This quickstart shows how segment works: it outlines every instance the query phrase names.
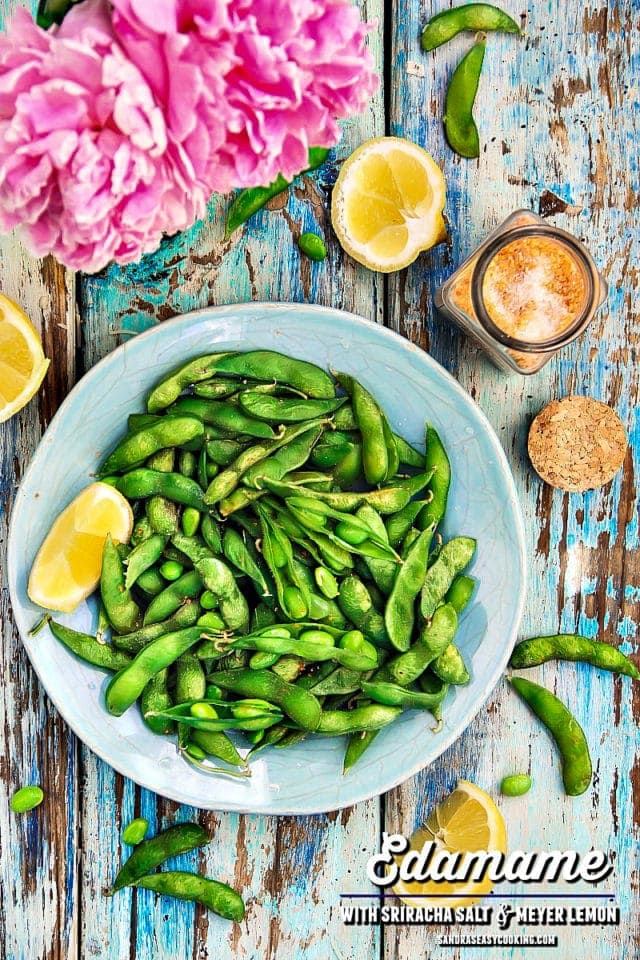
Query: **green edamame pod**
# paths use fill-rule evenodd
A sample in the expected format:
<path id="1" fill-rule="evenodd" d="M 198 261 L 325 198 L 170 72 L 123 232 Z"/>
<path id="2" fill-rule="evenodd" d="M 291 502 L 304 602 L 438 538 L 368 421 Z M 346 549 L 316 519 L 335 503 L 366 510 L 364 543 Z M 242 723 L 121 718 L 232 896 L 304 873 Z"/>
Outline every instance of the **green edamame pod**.
<path id="1" fill-rule="evenodd" d="M 132 597 L 130 591 L 126 588 L 123 562 L 116 546 L 108 534 L 103 549 L 102 566 L 100 586 L 102 601 L 112 626 L 117 633 L 129 633 L 139 626 L 141 615 L 140 609 Z"/>
<path id="2" fill-rule="evenodd" d="M 200 604 L 196 600 L 188 599 L 181 604 L 173 615 L 166 620 L 143 626 L 133 633 L 122 635 L 115 635 L 113 639 L 113 645 L 119 649 L 134 655 L 148 643 L 166 633 L 170 633 L 183 628 L 195 625 L 202 612 Z"/>
<path id="3" fill-rule="evenodd" d="M 433 615 L 439 602 L 449 590 L 456 576 L 464 570 L 475 554 L 476 542 L 473 538 L 465 537 L 456 537 L 444 544 L 435 563 L 428 569 L 422 590 L 421 601 L 421 611 L 424 619 L 430 619 Z"/>
<path id="4" fill-rule="evenodd" d="M 54 636 L 75 655 L 89 663 L 100 668 L 115 671 L 119 670 L 131 662 L 131 658 L 121 651 L 105 643 L 101 643 L 93 636 L 79 632 L 49 619 L 49 626 Z"/>
<path id="5" fill-rule="evenodd" d="M 444 127 L 447 140 L 452 149 L 461 156 L 467 158 L 478 158 L 480 151 L 478 130 L 473 115 L 473 109 L 483 63 L 486 43 L 484 39 L 473 46 L 456 67 L 448 86 L 445 101 Z"/>
<path id="6" fill-rule="evenodd" d="M 446 683 L 442 688 L 440 692 L 432 693 L 421 692 L 409 690 L 402 686 L 384 681 L 362 682 L 361 688 L 364 695 L 370 699 L 382 704 L 400 707 L 404 709 L 418 709 L 431 711 L 440 704 L 446 692 Z"/>
<path id="7" fill-rule="evenodd" d="M 417 538 L 410 548 L 402 565 L 398 567 L 392 590 L 386 605 L 384 619 L 387 634 L 396 650 L 405 651 L 410 647 L 414 624 L 414 609 L 415 601 L 425 581 L 429 551 L 434 528 L 426 528 Z"/>
<path id="8" fill-rule="evenodd" d="M 205 445 L 207 455 L 210 461 L 220 466 L 226 466 L 233 462 L 246 448 L 248 444 L 237 440 L 227 439 L 216 439 L 208 441 Z"/>
<path id="9" fill-rule="evenodd" d="M 181 446 L 186 443 L 204 436 L 204 428 L 200 421 L 192 417 L 163 418 L 157 423 L 132 435 L 125 437 L 108 456 L 100 467 L 99 475 L 109 475 L 123 472 L 141 465 L 151 456 L 157 452 L 166 448 Z"/>
<path id="10" fill-rule="evenodd" d="M 456 645 L 452 642 L 447 647 L 430 665 L 431 670 L 441 679 L 447 683 L 456 685 L 460 685 L 468 683 L 470 679 L 470 675 L 459 650 Z"/>
<path id="11" fill-rule="evenodd" d="M 364 731 L 378 730 L 387 725 L 399 716 L 402 711 L 401 708 L 387 706 L 380 704 L 373 704 L 354 708 L 350 711 L 336 710 L 323 710 L 315 733 L 334 736 Z"/>
<path id="12" fill-rule="evenodd" d="M 425 469 L 434 471 L 430 484 L 431 498 L 420 514 L 416 524 L 419 529 L 424 529 L 434 523 L 437 525 L 443 518 L 446 508 L 451 477 L 451 466 L 444 446 L 437 432 L 431 425 L 427 424 L 426 429 L 425 456 Z"/>
<path id="13" fill-rule="evenodd" d="M 354 671 L 344 667 L 339 667 L 334 670 L 325 678 L 321 679 L 309 689 L 318 697 L 341 694 L 348 694 L 360 690 L 361 684 L 363 680 L 363 673 L 359 671 Z"/>
<path id="14" fill-rule="evenodd" d="M 143 515 L 140 519 L 136 520 L 132 533 L 130 541 L 132 547 L 136 547 L 142 542 L 152 536 L 154 532 L 147 517 Z"/>
<path id="15" fill-rule="evenodd" d="M 177 471 L 181 474 L 188 477 L 194 477 L 197 467 L 197 461 L 194 452 L 183 449 L 179 451 Z"/>
<path id="16" fill-rule="evenodd" d="M 229 239 L 236 230 L 252 216 L 265 206 L 268 201 L 288 189 L 292 182 L 285 179 L 282 175 L 278 175 L 272 184 L 266 187 L 253 187 L 242 190 L 237 193 L 228 210 L 225 225 L 225 240 Z M 302 173 L 310 172 L 324 163 L 329 153 L 328 149 L 321 147 L 313 147 L 309 149 L 308 166 Z"/>
<path id="17" fill-rule="evenodd" d="M 241 393 L 238 399 L 240 405 L 245 412 L 255 418 L 278 424 L 288 424 L 311 420 L 325 417 L 332 413 L 346 402 L 346 397 L 336 397 L 324 400 L 281 397 L 273 396 L 256 391 L 247 390 Z"/>
<path id="18" fill-rule="evenodd" d="M 463 31 L 494 31 L 521 34 L 520 26 L 504 11 L 493 5 L 486 3 L 466 3 L 461 6 L 442 11 L 431 18 L 423 30 L 421 40 L 422 48 L 426 51 L 430 51 L 449 41 L 459 33 Z"/>
<path id="19" fill-rule="evenodd" d="M 400 435 L 394 433 L 393 437 L 397 451 L 400 463 L 406 464 L 424 470 L 425 468 L 425 456 L 418 451 L 412 446 Z"/>
<path id="20" fill-rule="evenodd" d="M 381 409 L 383 431 L 387 453 L 388 463 L 385 478 L 385 482 L 389 482 L 395 477 L 398 472 L 400 464 L 400 457 L 398 447 L 396 443 L 394 435 L 386 416 Z"/>
<path id="21" fill-rule="evenodd" d="M 316 466 L 324 470 L 330 470 L 342 461 L 354 448 L 355 444 L 351 440 L 345 439 L 341 435 L 327 434 L 316 446 L 311 455 L 311 462 Z"/>
<path id="22" fill-rule="evenodd" d="M 188 823 L 181 823 L 168 828 L 155 836 L 139 844 L 117 874 L 110 893 L 134 884 L 141 878 L 170 858 L 188 852 L 209 843 L 210 838 L 203 828 L 196 824 Z"/>
<path id="23" fill-rule="evenodd" d="M 218 372 L 291 386 L 300 391 L 303 395 L 316 399 L 331 399 L 335 397 L 335 389 L 331 376 L 314 364 L 269 350 L 256 350 L 225 358 L 217 366 Z"/>
<path id="24" fill-rule="evenodd" d="M 175 663 L 175 700 L 177 704 L 193 700 L 201 700 L 205 697 L 206 685 L 205 674 L 200 659 L 190 651 L 181 655 Z"/>
<path id="25" fill-rule="evenodd" d="M 201 512 L 206 512 L 206 507 L 203 490 L 195 480 L 177 473 L 167 473 L 141 468 L 137 468 L 122 476 L 118 481 L 117 488 L 128 500 L 142 499 L 158 495 L 179 504 L 194 508 Z"/>
<path id="26" fill-rule="evenodd" d="M 262 481 L 265 477 L 276 480 L 282 479 L 285 475 L 305 464 L 309 456 L 322 432 L 322 424 L 317 422 L 306 424 L 307 428 L 296 437 L 292 437 L 286 444 L 280 445 L 276 452 L 249 468 L 241 477 L 242 483 L 247 486 L 262 489 Z"/>
<path id="27" fill-rule="evenodd" d="M 201 527 L 201 534 L 206 544 L 214 555 L 222 555 L 222 539 L 219 527 L 216 521 L 208 514 L 202 518 Z"/>
<path id="28" fill-rule="evenodd" d="M 142 573 L 156 564 L 162 555 L 167 541 L 167 537 L 160 534 L 154 534 L 137 545 L 127 557 L 126 564 L 125 586 L 128 590 L 134 585 Z"/>
<path id="29" fill-rule="evenodd" d="M 190 740 L 192 741 L 204 751 L 207 756 L 212 756 L 234 766 L 244 767 L 246 764 L 233 743 L 227 735 L 223 731 L 215 732 L 211 732 L 203 730 L 192 729 L 190 735 Z"/>
<path id="30" fill-rule="evenodd" d="M 454 578 L 451 586 L 445 596 L 445 602 L 451 604 L 459 615 L 467 606 L 476 588 L 477 582 L 474 578 L 461 574 Z"/>
<path id="31" fill-rule="evenodd" d="M 374 507 L 379 513 L 386 514 L 394 513 L 403 508 L 409 502 L 410 494 L 407 490 L 400 486 L 394 486 L 368 491 L 361 491 L 325 492 L 314 489 L 304 490 L 305 497 L 311 497 L 324 503 L 338 510 L 355 511 L 364 504 L 368 504 Z M 272 492 L 285 499 L 301 495 L 300 487 L 280 481 L 265 480 L 265 486 Z"/>
<path id="32" fill-rule="evenodd" d="M 353 732 L 350 736 L 345 752 L 343 764 L 343 776 L 349 771 L 361 757 L 378 735 L 379 731 L 375 730 L 365 731 L 365 730 Z"/>
<path id="33" fill-rule="evenodd" d="M 247 544 L 239 533 L 231 527 L 227 527 L 223 539 L 223 551 L 226 558 L 233 566 L 247 575 L 253 580 L 262 596 L 269 598 L 272 594 L 272 588 L 265 577 L 264 573 L 252 555 Z"/>
<path id="34" fill-rule="evenodd" d="M 314 695 L 296 685 L 288 683 L 272 672 L 267 670 L 240 669 L 215 673 L 209 678 L 212 682 L 243 697 L 259 697 L 277 706 L 296 723 L 306 730 L 315 730 L 320 720 L 321 712 L 320 703 Z"/>
<path id="35" fill-rule="evenodd" d="M 197 874 L 184 871 L 165 871 L 144 876 L 134 882 L 135 886 L 155 891 L 160 894 L 187 901 L 200 903 L 213 912 L 227 919 L 239 922 L 244 918 L 244 904 L 239 894 L 226 884 L 208 878 Z"/>
<path id="36" fill-rule="evenodd" d="M 576 796 L 585 792 L 591 783 L 592 767 L 588 745 L 582 728 L 564 704 L 548 690 L 523 678 L 517 677 L 508 677 L 509 682 L 546 727 L 555 741 L 560 753 L 563 780 L 566 793 L 570 796 Z"/>
<path id="37" fill-rule="evenodd" d="M 201 577 L 205 587 L 218 597 L 220 613 L 229 630 L 241 632 L 248 630 L 250 616 L 247 601 L 239 589 L 233 574 L 227 565 L 217 558 L 208 558 L 196 563 L 196 569 Z"/>
<path id="38" fill-rule="evenodd" d="M 168 619 L 182 606 L 186 599 L 196 599 L 203 590 L 203 583 L 199 574 L 195 569 L 184 574 L 179 579 L 168 584 L 166 588 L 152 600 L 144 615 L 143 626 L 147 626 Z"/>
<path id="39" fill-rule="evenodd" d="M 232 396 L 238 392 L 239 385 L 236 381 L 219 378 L 214 378 L 209 380 L 203 381 L 194 385 L 194 392 L 195 396 L 206 399 L 226 399 Z"/>
<path id="40" fill-rule="evenodd" d="M 390 645 L 384 619 L 374 608 L 370 593 L 364 583 L 358 578 L 354 576 L 348 576 L 340 582 L 338 603 L 345 616 L 369 639 L 377 645 L 388 647 Z"/>
<path id="41" fill-rule="evenodd" d="M 566 634 L 559 634 L 551 636 L 536 637 L 522 641 L 515 647 L 511 657 L 510 664 L 513 668 L 520 669 L 533 667 L 552 659 L 557 659 L 578 662 L 586 662 L 601 669 L 628 676 L 636 679 L 640 678 L 640 674 L 632 661 L 612 645 L 582 636 Z"/>
<path id="42" fill-rule="evenodd" d="M 200 525 L 201 515 L 199 511 L 191 507 L 186 507 L 183 511 L 181 519 L 182 530 L 185 536 L 189 537 L 193 537 L 196 535 L 199 525 Z"/>
<path id="43" fill-rule="evenodd" d="M 213 554 L 202 538 L 195 536 L 189 537 L 180 533 L 175 533 L 171 539 L 171 544 L 194 564 L 211 557 Z"/>
<path id="44" fill-rule="evenodd" d="M 356 422 L 362 435 L 362 451 L 364 472 L 367 482 L 373 485 L 380 483 L 387 477 L 389 462 L 384 423 L 384 415 L 374 397 L 354 377 L 337 372 L 336 377 L 341 385 L 350 395 Z"/>
<path id="45" fill-rule="evenodd" d="M 112 679 L 105 692 L 105 701 L 108 711 L 115 716 L 120 716 L 138 699 L 149 680 L 159 672 L 172 664 L 193 645 L 201 639 L 202 628 L 195 626 L 164 635 L 146 645 L 127 666 L 118 672 Z"/>
<path id="46" fill-rule="evenodd" d="M 140 707 L 144 723 L 151 731 L 159 735 L 165 735 L 171 733 L 174 728 L 174 723 L 161 717 L 148 715 L 154 712 L 164 712 L 172 706 L 173 702 L 168 690 L 168 669 L 163 669 L 149 679 L 140 696 Z"/>
<path id="47" fill-rule="evenodd" d="M 449 647 L 457 628 L 457 616 L 453 607 L 447 603 L 437 608 L 431 621 L 422 626 L 416 641 L 409 650 L 385 664 L 376 676 L 376 679 L 390 680 L 402 686 L 407 686 L 423 674 L 429 665 Z"/>
<path id="48" fill-rule="evenodd" d="M 155 386 L 148 396 L 147 401 L 147 411 L 152 414 L 168 407 L 177 399 L 185 388 L 195 383 L 208 379 L 216 373 L 216 364 L 229 354 L 219 353 L 201 356 L 185 364 L 173 371 Z"/>
<path id="49" fill-rule="evenodd" d="M 184 397 L 179 399 L 172 405 L 171 412 L 173 416 L 190 416 L 199 418 L 203 424 L 211 425 L 229 435 L 245 435 L 265 439 L 273 439 L 276 435 L 271 426 L 267 423 L 246 415 L 236 403 L 225 401 L 210 401 L 195 397 Z"/>

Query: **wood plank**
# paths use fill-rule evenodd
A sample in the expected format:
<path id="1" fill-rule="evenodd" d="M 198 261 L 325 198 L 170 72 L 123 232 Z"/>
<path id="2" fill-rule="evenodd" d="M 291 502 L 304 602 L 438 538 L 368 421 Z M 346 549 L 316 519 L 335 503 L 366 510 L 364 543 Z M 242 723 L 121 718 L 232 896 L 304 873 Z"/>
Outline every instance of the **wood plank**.
<path id="1" fill-rule="evenodd" d="M 633 323 L 636 276 L 629 227 L 637 229 L 638 175 L 630 161 L 638 123 L 624 96 L 635 77 L 629 51 L 638 49 L 637 27 L 629 4 L 591 5 L 543 2 L 527 6 L 526 41 L 490 35 L 475 113 L 484 147 L 478 162 L 456 159 L 444 142 L 440 119 L 447 78 L 472 39 L 461 37 L 431 54 L 421 53 L 417 38 L 424 22 L 444 5 L 434 0 L 422 5 L 400 0 L 394 20 L 391 131 L 424 144 L 445 167 L 452 241 L 389 282 L 392 326 L 425 347 L 456 376 L 489 416 L 510 458 L 524 509 L 532 567 L 523 635 L 576 629 L 620 643 L 629 653 L 637 636 L 639 584 L 637 490 L 638 423 L 637 332 Z M 608 849 L 616 856 L 621 927 L 560 930 L 562 957 L 589 958 L 633 956 L 639 919 L 630 912 L 638 881 L 630 862 L 632 828 L 639 818 L 637 742 L 629 686 L 585 667 L 545 665 L 538 676 L 569 703 L 585 727 L 597 764 L 592 792 L 573 800 L 563 796 L 556 760 L 545 733 L 502 684 L 463 737 L 430 768 L 386 797 L 386 830 L 409 832 L 462 776 L 496 794 L 501 776 L 530 767 L 537 784 L 527 798 L 502 801 L 512 848 Z M 497 371 L 451 326 L 433 313 L 432 296 L 437 286 L 496 224 L 516 207 L 535 208 L 545 187 L 585 208 L 579 216 L 556 216 L 554 222 L 583 238 L 610 282 L 609 300 L 586 335 L 533 378 L 508 377 Z M 526 460 L 526 429 L 530 418 L 548 399 L 574 391 L 590 394 L 613 404 L 624 420 L 635 448 L 617 479 L 602 491 L 570 496 L 552 492 L 535 478 Z M 469 950 L 436 949 L 444 928 L 396 927 L 385 930 L 384 956 L 389 960 L 415 955 L 464 957 Z M 407 74 L 407 61 L 418 60 L 425 68 L 424 79 Z M 473 960 L 489 960 L 496 951 L 477 947 Z M 509 957 L 524 958 L 532 952 L 513 947 Z M 522 8 L 506 3 L 516 17 Z"/>
<path id="2" fill-rule="evenodd" d="M 163 960 L 189 956 L 197 960 L 229 955 L 240 958 L 306 957 L 323 960 L 334 950 L 341 958 L 377 955 L 380 932 L 375 928 L 358 929 L 336 922 L 339 891 L 355 888 L 350 871 L 362 857 L 362 846 L 380 832 L 378 799 L 341 814 L 306 818 L 239 817 L 231 814 L 200 814 L 199 819 L 210 827 L 215 840 L 198 859 L 209 874 L 235 883 L 249 904 L 245 922 L 237 927 L 190 905 L 157 898 L 143 890 L 112 903 L 98 895 L 119 857 L 117 834 L 134 808 L 150 818 L 153 826 L 198 817 L 198 812 L 158 799 L 124 781 L 83 749 L 82 815 L 83 845 L 82 925 L 79 956 L 103 960 L 114 957 L 112 944 L 117 943 L 120 953 Z M 383 321 L 383 281 L 345 258 L 329 228 L 326 199 L 337 166 L 364 138 L 384 133 L 382 90 L 367 114 L 348 123 L 332 164 L 302 181 L 283 202 L 280 198 L 226 244 L 222 239 L 227 198 L 212 199 L 208 219 L 185 234 L 166 240 L 159 252 L 124 270 L 113 266 L 97 276 L 80 278 L 78 296 L 83 335 L 83 369 L 87 369 L 126 337 L 179 313 L 207 305 L 262 300 L 307 301 L 343 307 L 379 322 Z M 314 264 L 299 255 L 294 238 L 309 228 L 325 234 L 330 256 L 324 263 Z M 382 56 L 382 1 L 374 0 L 363 6 L 367 19 L 380 18 L 380 28 L 371 38 L 378 64 Z M 199 861 L 193 854 L 182 861 L 193 869 Z M 131 940 L 126 926 L 132 916 Z"/>
<path id="3" fill-rule="evenodd" d="M 2 797 L 0 804 L 0 955 L 8 960 L 37 957 L 43 960 L 65 960 L 76 955 L 78 921 L 75 896 L 78 877 L 78 818 L 76 789 L 77 747 L 75 739 L 45 696 L 28 661 L 13 621 L 7 585 L 6 549 L 10 513 L 17 487 L 43 430 L 73 382 L 75 354 L 73 278 L 50 258 L 40 262 L 30 257 L 14 236 L 0 238 L 0 289 L 24 308 L 42 335 L 46 355 L 55 360 L 37 397 L 17 416 L 0 425 L 0 669 L 3 680 L 0 690 L 0 715 L 3 721 L 4 745 L 0 762 Z M 46 795 L 43 803 L 35 812 L 18 816 L 10 812 L 9 799 L 18 787 L 40 782 Z"/>

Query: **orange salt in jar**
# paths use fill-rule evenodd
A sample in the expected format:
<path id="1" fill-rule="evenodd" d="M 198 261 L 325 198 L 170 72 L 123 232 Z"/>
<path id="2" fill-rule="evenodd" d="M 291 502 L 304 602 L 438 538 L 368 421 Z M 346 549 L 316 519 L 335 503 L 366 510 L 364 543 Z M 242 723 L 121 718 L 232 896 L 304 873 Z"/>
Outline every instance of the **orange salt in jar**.
<path id="1" fill-rule="evenodd" d="M 456 323 L 479 343 L 499 368 L 525 375 L 533 374 L 543 367 L 555 353 L 583 332 L 606 297 L 607 287 L 587 250 L 573 235 L 549 224 L 532 212 L 522 210 L 514 213 L 467 259 L 436 293 L 435 304 L 439 311 Z"/>

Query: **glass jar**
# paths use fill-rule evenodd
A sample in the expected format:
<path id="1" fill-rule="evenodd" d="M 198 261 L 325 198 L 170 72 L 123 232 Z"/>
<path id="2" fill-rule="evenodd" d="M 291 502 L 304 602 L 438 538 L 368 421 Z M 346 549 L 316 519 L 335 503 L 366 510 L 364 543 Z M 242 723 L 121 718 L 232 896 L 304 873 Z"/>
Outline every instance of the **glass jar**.
<path id="1" fill-rule="evenodd" d="M 519 210 L 510 215 L 480 246 L 437 291 L 435 297 L 436 308 L 478 342 L 499 368 L 529 376 L 541 369 L 555 353 L 583 332 L 606 297 L 608 285 L 599 273 L 589 253 L 573 235 L 550 224 L 531 211 Z"/>

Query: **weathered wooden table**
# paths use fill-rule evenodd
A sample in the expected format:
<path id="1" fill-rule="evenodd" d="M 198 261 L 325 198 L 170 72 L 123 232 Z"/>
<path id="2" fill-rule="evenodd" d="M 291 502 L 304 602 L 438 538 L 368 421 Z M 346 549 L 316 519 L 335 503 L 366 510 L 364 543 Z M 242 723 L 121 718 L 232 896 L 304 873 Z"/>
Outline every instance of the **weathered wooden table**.
<path id="1" fill-rule="evenodd" d="M 194 307 L 251 300 L 311 301 L 343 308 L 394 328 L 423 347 L 456 376 L 491 419 L 511 461 L 526 517 L 531 582 L 522 635 L 576 629 L 634 649 L 640 596 L 636 486 L 640 442 L 638 416 L 638 145 L 639 7 L 636 0 L 504 2 L 526 27 L 525 40 L 490 35 L 476 110 L 483 146 L 479 162 L 460 161 L 446 148 L 440 121 L 446 80 L 469 38 L 460 38 L 429 56 L 420 51 L 418 31 L 440 0 L 367 0 L 365 14 L 380 21 L 370 40 L 384 81 L 367 114 L 349 125 L 331 163 L 276 202 L 230 242 L 222 242 L 225 199 L 212 201 L 209 218 L 137 265 L 88 277 L 67 272 L 52 260 L 30 259 L 16 238 L 3 239 L 0 288 L 24 306 L 42 331 L 46 353 L 54 359 L 42 391 L 21 415 L 0 426 L 0 583 L 2 750 L 0 955 L 7 960 L 200 960 L 227 957 L 326 960 L 426 957 L 468 958 L 557 956 L 559 960 L 631 960 L 639 955 L 637 846 L 640 792 L 637 728 L 629 682 L 585 668 L 545 666 L 542 680 L 574 704 L 595 751 L 595 785 L 581 799 L 564 798 L 554 753 L 547 736 L 502 684 L 461 739 L 428 769 L 389 794 L 336 815 L 284 819 L 197 813 L 142 791 L 97 759 L 73 736 L 42 693 L 13 626 L 4 564 L 8 519 L 17 486 L 43 429 L 75 380 L 126 337 Z M 539 785 L 523 800 L 502 801 L 512 848 L 604 849 L 615 855 L 614 889 L 623 912 L 621 926 L 561 929 L 558 950 L 438 947 L 443 928 L 343 925 L 339 893 L 368 890 L 364 869 L 384 830 L 410 832 L 431 806 L 463 776 L 494 792 L 502 774 L 531 767 Z M 553 219 L 585 240 L 611 286 L 607 303 L 586 335 L 533 378 L 505 377 L 480 357 L 473 346 L 433 312 L 433 290 L 485 233 L 516 207 L 537 208 L 545 188 L 576 205 Z M 328 223 L 329 192 L 339 164 L 363 139 L 388 132 L 424 144 L 442 164 L 447 178 L 451 241 L 389 280 L 360 268 L 341 253 Z M 246 921 L 238 927 L 188 906 L 124 892 L 116 902 L 101 895 L 119 860 L 119 830 L 135 812 L 157 825 L 197 816 L 215 836 L 201 863 L 215 875 L 234 879 L 250 904 Z M 635 451 L 611 486 L 585 495 L 564 495 L 540 484 L 524 455 L 527 423 L 547 399 L 573 392 L 588 393 L 612 404 L 626 422 Z M 41 781 L 47 797 L 36 815 L 18 818 L 8 812 L 8 796 L 17 785 Z M 300 257 L 292 240 L 307 228 L 324 232 L 331 253 L 321 265 Z M 0 0 L 5 17 L 15 2 Z"/>

